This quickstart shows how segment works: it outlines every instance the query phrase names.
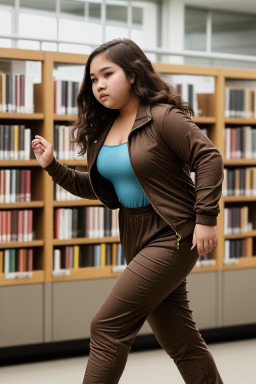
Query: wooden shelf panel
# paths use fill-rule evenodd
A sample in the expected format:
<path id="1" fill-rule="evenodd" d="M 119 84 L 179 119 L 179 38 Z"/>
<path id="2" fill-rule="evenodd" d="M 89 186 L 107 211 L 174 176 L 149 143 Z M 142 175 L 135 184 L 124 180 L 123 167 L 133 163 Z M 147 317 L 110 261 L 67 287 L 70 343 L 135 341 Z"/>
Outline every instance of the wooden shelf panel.
<path id="1" fill-rule="evenodd" d="M 193 268 L 192 273 L 196 273 L 201 272 L 199 273 L 203 272 L 216 271 L 218 270 L 218 268 L 215 264 L 214 266 L 202 266 L 198 267 L 196 266 Z"/>
<path id="2" fill-rule="evenodd" d="M 86 244 L 107 243 L 118 243 L 120 242 L 120 238 L 118 237 L 104 237 L 102 238 L 81 238 L 69 239 L 65 240 L 53 239 L 53 243 L 52 241 L 53 246 L 77 245 L 78 243 L 79 245 Z"/>
<path id="3" fill-rule="evenodd" d="M 224 162 L 224 166 L 256 166 L 256 159 L 224 159 L 223 162 Z"/>
<path id="4" fill-rule="evenodd" d="M 31 114 L 27 113 L 8 113 L 0 112 L 0 119 L 7 119 L 24 120 L 43 120 L 44 118 L 44 114 L 42 113 L 35 113 Z"/>
<path id="5" fill-rule="evenodd" d="M 197 124 L 215 124 L 217 121 L 218 120 L 214 117 L 195 116 L 191 118 L 193 119 L 192 120 Z"/>
<path id="6" fill-rule="evenodd" d="M 256 201 L 256 196 L 244 196 L 246 195 L 238 196 L 233 196 L 229 195 L 231 196 L 223 196 L 224 203 L 231 202 L 245 202 Z"/>
<path id="7" fill-rule="evenodd" d="M 36 50 L 17 49 L 9 48 L 1 48 L 1 59 L 6 58 L 4 59 L 25 60 L 31 60 L 42 61 L 45 59 L 45 55 L 44 51 Z"/>
<path id="8" fill-rule="evenodd" d="M 74 114 L 70 115 L 66 114 L 64 115 L 60 115 L 54 114 L 54 117 L 53 117 L 55 121 L 70 121 L 68 122 L 72 121 L 71 122 L 76 120 L 77 119 L 77 115 L 72 115 Z"/>
<path id="9" fill-rule="evenodd" d="M 0 245 L 0 249 L 13 248 L 25 248 L 40 247 L 44 245 L 44 241 L 42 240 L 33 240 L 35 241 L 25 242 L 5 242 L 7 243 L 1 242 Z"/>
<path id="10" fill-rule="evenodd" d="M 40 208 L 44 207 L 44 202 L 42 201 L 32 201 L 30 202 L 24 202 L 8 203 L 1 204 L 1 209 L 8 209 L 25 208 L 29 209 L 34 208 Z"/>
<path id="11" fill-rule="evenodd" d="M 229 265 L 225 265 L 223 262 L 223 269 L 238 269 L 251 268 L 255 268 L 256 266 L 256 256 L 251 256 L 253 257 L 248 257 L 238 258 L 237 261 L 239 262 Z"/>
<path id="12" fill-rule="evenodd" d="M 215 76 L 219 75 L 219 69 L 215 67 L 207 66 L 202 66 L 196 65 L 198 66 L 188 65 L 179 64 L 177 65 L 172 65 L 164 63 L 153 63 L 153 66 L 157 72 L 162 73 L 191 75 L 208 76 Z"/>
<path id="13" fill-rule="evenodd" d="M 82 54 L 71 53 L 61 52 L 51 52 L 53 59 L 54 63 L 62 63 L 79 65 L 83 65 L 85 66 L 87 59 L 89 56 L 90 55 Z"/>
<path id="14" fill-rule="evenodd" d="M 75 269 L 71 269 L 70 271 L 70 275 L 64 276 L 52 276 L 51 279 L 53 281 L 67 281 L 78 280 L 91 279 L 98 278 L 115 277 L 121 274 L 119 273 L 121 272 L 112 272 L 113 266 L 106 266 L 104 267 L 90 267 Z"/>
<path id="15" fill-rule="evenodd" d="M 63 164 L 70 166 L 85 166 L 83 167 L 87 166 L 87 161 L 86 159 L 82 160 L 70 160 L 58 159 L 56 160 Z"/>
<path id="16" fill-rule="evenodd" d="M 250 237 L 256 237 L 256 230 L 251 231 L 245 232 L 238 234 L 223 235 L 225 236 L 223 237 L 227 240 L 228 239 L 240 239 Z"/>
<path id="17" fill-rule="evenodd" d="M 103 206 L 103 204 L 101 201 L 97 200 L 91 200 L 81 199 L 83 200 L 65 201 L 54 201 L 53 204 L 54 207 L 58 207 L 73 206 L 99 206 L 99 205 Z"/>
<path id="18" fill-rule="evenodd" d="M 225 124 L 236 125 L 234 124 L 245 125 L 256 125 L 256 118 L 244 118 L 234 117 L 232 118 L 225 118 Z"/>
<path id="19" fill-rule="evenodd" d="M 36 159 L 34 160 L 0 160 L 0 167 L 29 167 L 36 166 L 41 167 Z"/>
<path id="20" fill-rule="evenodd" d="M 195 123 L 200 124 L 215 124 L 217 120 L 216 119 L 215 117 L 193 116 L 192 119 Z M 54 117 L 54 121 L 67 121 L 71 122 L 76 120 L 77 116 L 78 115 L 56 115 L 55 113 Z"/>
<path id="21" fill-rule="evenodd" d="M 32 277 L 30 278 L 21 278 L 9 279 L 5 279 L 5 275 L 4 273 L 0 273 L 0 286 L 11 286 L 15 285 L 28 284 L 43 283 L 44 281 L 44 271 L 33 271 L 32 273 Z"/>

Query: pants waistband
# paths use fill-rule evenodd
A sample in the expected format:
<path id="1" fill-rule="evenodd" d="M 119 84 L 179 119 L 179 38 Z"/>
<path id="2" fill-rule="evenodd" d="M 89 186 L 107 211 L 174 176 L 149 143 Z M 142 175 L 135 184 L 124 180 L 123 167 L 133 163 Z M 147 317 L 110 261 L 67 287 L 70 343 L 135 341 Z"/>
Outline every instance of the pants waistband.
<path id="1" fill-rule="evenodd" d="M 132 208 L 124 206 L 120 203 L 120 211 L 123 213 L 130 215 L 138 215 L 150 213 L 155 212 L 155 211 L 151 204 L 145 205 L 147 206 L 136 207 Z"/>

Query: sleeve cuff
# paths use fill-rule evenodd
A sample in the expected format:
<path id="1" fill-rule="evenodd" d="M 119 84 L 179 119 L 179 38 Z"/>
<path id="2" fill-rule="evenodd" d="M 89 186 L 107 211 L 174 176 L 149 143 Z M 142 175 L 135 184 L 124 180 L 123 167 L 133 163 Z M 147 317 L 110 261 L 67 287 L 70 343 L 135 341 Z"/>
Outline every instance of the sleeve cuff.
<path id="1" fill-rule="evenodd" d="M 56 159 L 54 157 L 52 161 L 46 168 L 45 166 L 44 170 L 49 173 L 50 176 L 52 176 L 58 168 L 58 163 Z"/>
<path id="2" fill-rule="evenodd" d="M 196 224 L 200 224 L 204 225 L 215 226 L 217 225 L 217 217 L 215 216 L 205 215 L 197 214 L 196 217 Z"/>

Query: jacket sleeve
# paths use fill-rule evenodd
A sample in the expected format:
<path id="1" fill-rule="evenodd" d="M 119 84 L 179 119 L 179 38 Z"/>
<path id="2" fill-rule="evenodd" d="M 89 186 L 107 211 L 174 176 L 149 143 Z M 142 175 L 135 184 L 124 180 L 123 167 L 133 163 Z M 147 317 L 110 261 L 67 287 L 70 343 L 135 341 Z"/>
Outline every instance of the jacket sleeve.
<path id="1" fill-rule="evenodd" d="M 94 193 L 90 183 L 89 176 L 88 172 L 83 172 L 74 170 L 59 162 L 54 158 L 50 165 L 43 169 L 51 176 L 53 181 L 54 181 L 69 192 L 77 196 L 88 199 L 97 199 Z"/>
<path id="2" fill-rule="evenodd" d="M 215 226 L 217 222 L 217 216 L 219 212 L 219 201 L 222 192 L 223 170 L 223 163 L 222 158 L 218 150 L 210 140 L 196 125 L 191 118 L 176 108 L 170 108 L 165 112 L 164 123 L 164 133 L 166 142 L 170 149 L 190 167 L 190 171 L 195 173 L 195 184 L 196 200 L 194 208 L 196 215 L 196 223 Z"/>

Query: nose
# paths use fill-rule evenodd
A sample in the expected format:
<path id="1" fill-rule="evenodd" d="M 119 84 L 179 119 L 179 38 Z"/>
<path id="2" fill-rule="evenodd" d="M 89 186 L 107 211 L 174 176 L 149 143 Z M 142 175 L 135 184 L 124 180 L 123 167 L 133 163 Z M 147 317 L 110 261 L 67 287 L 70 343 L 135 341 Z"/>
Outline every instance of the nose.
<path id="1" fill-rule="evenodd" d="M 105 83 L 101 80 L 99 80 L 97 86 L 98 91 L 100 91 L 106 89 Z"/>

